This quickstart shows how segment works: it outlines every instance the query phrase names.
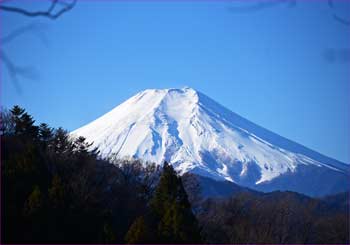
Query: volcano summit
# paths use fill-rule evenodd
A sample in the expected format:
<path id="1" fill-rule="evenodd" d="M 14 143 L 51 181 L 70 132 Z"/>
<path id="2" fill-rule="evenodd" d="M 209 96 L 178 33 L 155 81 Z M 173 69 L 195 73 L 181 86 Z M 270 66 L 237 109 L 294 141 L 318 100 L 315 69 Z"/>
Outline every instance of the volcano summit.
<path id="1" fill-rule="evenodd" d="M 280 136 L 249 121 L 220 105 L 205 95 L 191 88 L 182 89 L 151 89 L 140 92 L 101 117 L 71 133 L 76 136 L 84 136 L 88 142 L 93 142 L 93 146 L 99 149 L 101 157 L 132 157 L 159 164 L 166 160 L 181 174 L 191 172 L 218 180 L 225 180 L 262 191 L 285 190 L 295 191 L 314 196 L 325 195 L 348 190 L 349 186 L 349 165 L 337 161 Z"/>

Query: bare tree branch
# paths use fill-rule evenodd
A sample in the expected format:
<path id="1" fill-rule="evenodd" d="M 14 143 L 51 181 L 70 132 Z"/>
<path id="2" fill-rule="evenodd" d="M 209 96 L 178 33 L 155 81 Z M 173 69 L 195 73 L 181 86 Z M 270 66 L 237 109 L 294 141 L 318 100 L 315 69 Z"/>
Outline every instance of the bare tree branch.
<path id="1" fill-rule="evenodd" d="M 350 26 L 350 20 L 348 20 L 337 15 L 338 14 L 333 13 L 333 16 L 334 20 L 335 20 L 340 23 L 347 26 Z M 329 8 L 331 8 L 334 12 L 335 10 L 335 5 L 333 0 L 328 0 L 328 4 Z"/>
<path id="2" fill-rule="evenodd" d="M 291 7 L 295 7 L 296 3 L 296 0 L 272 0 L 270 1 L 259 1 L 256 3 L 252 5 L 246 6 L 247 5 L 243 6 L 230 7 L 229 9 L 231 12 L 240 13 L 246 13 L 260 11 L 260 10 L 269 8 L 284 4 L 289 4 L 286 6 Z"/>
<path id="3" fill-rule="evenodd" d="M 29 17 L 45 17 L 51 19 L 56 19 L 66 12 L 72 9 L 75 5 L 77 1 L 78 0 L 73 0 L 69 3 L 65 2 L 61 2 L 58 0 L 52 0 L 50 5 L 47 10 L 43 11 L 30 11 L 23 8 L 15 7 L 12 6 L 0 5 L 0 10 L 19 14 Z M 60 7 L 62 8 L 56 7 L 59 5 L 64 7 Z"/>
<path id="4" fill-rule="evenodd" d="M 326 49 L 323 54 L 324 59 L 329 63 L 332 64 L 342 64 L 349 63 L 350 61 L 350 49 L 342 48 L 344 49 L 336 49 L 332 48 L 334 49 Z"/>
<path id="5" fill-rule="evenodd" d="M 333 17 L 336 21 L 344 25 L 349 26 L 350 26 L 350 20 L 347 20 L 343 18 L 338 16 L 339 15 L 334 14 Z"/>
<path id="6" fill-rule="evenodd" d="M 328 0 L 328 5 L 331 9 L 332 8 L 334 7 L 333 0 Z"/>
<path id="7" fill-rule="evenodd" d="M 237 13 L 247 13 L 254 12 L 278 6 L 284 4 L 289 4 L 286 6 L 291 7 L 295 7 L 297 3 L 297 0 L 279 0 L 261 1 L 262 0 L 258 1 L 254 4 L 231 7 L 228 8 L 230 12 Z M 327 2 L 328 6 L 331 10 L 333 13 L 333 19 L 338 22 L 344 25 L 349 26 L 350 26 L 350 20 L 347 19 L 339 16 L 338 14 L 334 13 L 337 7 L 333 0 L 328 0 Z"/>
<path id="8" fill-rule="evenodd" d="M 21 15 L 28 17 L 41 17 L 48 18 L 54 20 L 73 8 L 78 0 L 71 0 L 67 1 L 59 0 L 50 0 L 51 3 L 46 10 L 42 11 L 32 11 L 24 8 L 6 5 L 4 3 L 9 1 L 4 0 L 0 0 L 0 11 L 4 11 Z M 17 91 L 21 93 L 20 85 L 18 81 L 21 77 L 23 78 L 34 79 L 38 77 L 38 74 L 33 67 L 25 67 L 16 65 L 6 54 L 1 48 L 0 50 L 0 59 L 3 63 L 9 74 Z M 0 39 L 0 43 L 4 44 L 8 43 L 25 33 L 39 30 L 38 29 L 38 24 L 31 24 L 17 29 L 8 35 Z M 37 32 L 33 32 L 45 43 L 46 43 L 45 37 L 44 37 Z"/>
<path id="9" fill-rule="evenodd" d="M 1 43 L 3 47 L 5 44 L 9 43 L 18 37 L 26 33 L 31 33 L 36 35 L 42 42 L 46 44 L 47 42 L 47 41 L 44 34 L 39 31 L 43 28 L 47 26 L 44 25 L 39 23 L 31 23 L 33 24 L 26 25 L 15 30 L 6 36 L 0 39 L 0 43 Z"/>
<path id="10" fill-rule="evenodd" d="M 13 82 L 16 89 L 19 93 L 21 93 L 21 89 L 18 80 L 21 76 L 23 78 L 34 79 L 37 77 L 37 73 L 34 68 L 30 67 L 16 66 L 11 60 L 1 49 L 0 52 L 0 58 L 3 62 Z"/>

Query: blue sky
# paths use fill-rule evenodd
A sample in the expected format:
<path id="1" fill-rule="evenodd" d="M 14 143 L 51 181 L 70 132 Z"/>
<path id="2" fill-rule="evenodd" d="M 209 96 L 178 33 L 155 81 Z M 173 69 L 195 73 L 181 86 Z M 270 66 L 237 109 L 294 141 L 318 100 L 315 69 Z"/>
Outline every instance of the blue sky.
<path id="1" fill-rule="evenodd" d="M 256 1 L 177 1 L 138 1 L 87 1 L 80 0 L 74 9 L 57 20 L 32 19 L 12 14 L 0 13 L 1 34 L 2 38 L 19 28 L 30 29 L 9 42 L 1 44 L 1 50 L 15 65 L 29 68 L 32 77 L 18 77 L 17 85 L 1 62 L 1 105 L 8 107 L 18 104 L 24 107 L 40 122 L 46 122 L 55 127 L 62 126 L 69 130 L 73 130 L 104 114 L 132 95 L 146 88 L 164 88 L 189 86 L 199 90 L 233 111 L 254 122 L 279 134 L 336 159 L 350 163 L 350 109 L 350 63 L 349 59 L 350 41 L 350 27 L 335 20 L 333 14 L 350 21 L 350 1 L 337 1 L 332 10 L 325 1 L 298 1 L 294 7 L 284 2 L 258 10 L 246 11 L 240 9 L 255 6 Z M 44 8 L 45 1 L 19 1 L 18 4 L 30 8 Z"/>

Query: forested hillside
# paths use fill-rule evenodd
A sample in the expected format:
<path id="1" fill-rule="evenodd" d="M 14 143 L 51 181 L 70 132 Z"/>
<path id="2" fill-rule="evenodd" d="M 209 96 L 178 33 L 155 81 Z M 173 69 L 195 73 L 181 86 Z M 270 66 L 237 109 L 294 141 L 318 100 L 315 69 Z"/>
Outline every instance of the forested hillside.
<path id="1" fill-rule="evenodd" d="M 228 196 L 211 197 L 198 180 L 199 176 L 191 175 L 179 177 L 172 167 L 165 162 L 162 168 L 136 160 L 100 159 L 96 150 L 90 150 L 90 144 L 81 137 L 72 139 L 63 128 L 54 129 L 46 124 L 36 124 L 34 119 L 22 108 L 15 106 L 10 111 L 2 110 L 1 115 L 1 173 L 2 243 L 349 243 L 348 207 L 349 203 L 347 194 L 316 199 L 290 192 L 261 193 L 237 186 Z"/>

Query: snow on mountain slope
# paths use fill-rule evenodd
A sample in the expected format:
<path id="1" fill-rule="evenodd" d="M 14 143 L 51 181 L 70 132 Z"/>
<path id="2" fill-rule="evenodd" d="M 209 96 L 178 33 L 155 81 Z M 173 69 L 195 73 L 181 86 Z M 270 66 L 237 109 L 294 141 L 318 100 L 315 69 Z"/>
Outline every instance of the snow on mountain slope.
<path id="1" fill-rule="evenodd" d="M 98 119 L 74 131 L 72 135 L 84 136 L 89 142 L 94 142 L 93 146 L 98 148 L 102 157 L 133 157 L 160 164 L 165 160 L 169 162 L 181 173 L 192 172 L 220 180 L 228 180 L 243 185 L 252 187 L 268 183 L 285 175 L 289 176 L 297 173 L 301 166 L 305 166 L 322 169 L 340 176 L 349 177 L 349 166 L 320 154 L 271 132 L 245 119 L 223 107 L 205 95 L 190 88 L 183 89 L 151 89 L 140 92 Z"/>

